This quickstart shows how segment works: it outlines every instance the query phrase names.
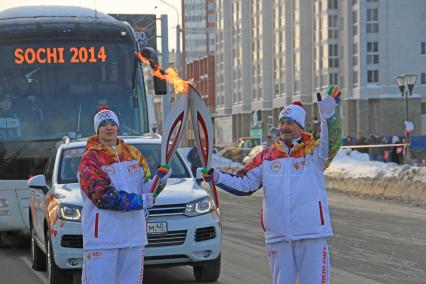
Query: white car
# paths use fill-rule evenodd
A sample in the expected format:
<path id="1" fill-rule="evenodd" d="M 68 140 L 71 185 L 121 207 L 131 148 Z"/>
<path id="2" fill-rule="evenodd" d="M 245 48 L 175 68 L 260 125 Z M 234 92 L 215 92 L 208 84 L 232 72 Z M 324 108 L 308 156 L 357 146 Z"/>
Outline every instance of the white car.
<path id="1" fill-rule="evenodd" d="M 164 266 L 189 265 L 193 266 L 194 275 L 197 281 L 216 281 L 220 275 L 221 261 L 221 230 L 220 219 L 215 209 L 213 200 L 207 192 L 196 183 L 187 166 L 178 151 L 171 162 L 172 174 L 165 188 L 158 198 L 154 207 L 150 209 L 147 224 L 148 244 L 145 250 L 145 266 Z M 49 283 L 72 283 L 72 272 L 77 269 L 81 269 L 83 258 L 82 248 L 83 244 L 82 239 L 81 213 L 83 202 L 78 181 L 76 177 L 77 169 L 86 144 L 85 140 L 58 143 L 47 164 L 44 175 L 33 176 L 27 183 L 31 190 L 31 195 L 29 215 L 31 234 L 32 267 L 36 270 L 44 270 L 47 266 Z M 131 144 L 140 149 L 151 168 L 151 172 L 155 172 L 155 166 L 159 164 L 161 138 L 156 135 L 146 135 L 141 137 L 132 137 L 124 138 L 126 143 Z"/>

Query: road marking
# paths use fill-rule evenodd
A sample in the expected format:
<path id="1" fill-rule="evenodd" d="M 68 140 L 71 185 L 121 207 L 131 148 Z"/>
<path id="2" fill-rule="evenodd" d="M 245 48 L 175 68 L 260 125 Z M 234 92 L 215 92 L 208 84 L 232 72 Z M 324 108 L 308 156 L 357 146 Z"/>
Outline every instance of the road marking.
<path id="1" fill-rule="evenodd" d="M 48 282 L 47 275 L 44 273 L 37 271 L 33 270 L 32 267 L 31 260 L 27 257 L 21 256 L 20 258 L 33 272 L 42 282 L 47 284 Z"/>

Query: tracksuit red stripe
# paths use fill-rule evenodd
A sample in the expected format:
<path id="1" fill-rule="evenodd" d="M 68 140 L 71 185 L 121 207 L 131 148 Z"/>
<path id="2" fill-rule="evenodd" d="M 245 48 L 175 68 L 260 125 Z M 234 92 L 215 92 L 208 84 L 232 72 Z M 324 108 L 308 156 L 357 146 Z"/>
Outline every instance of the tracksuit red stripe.
<path id="1" fill-rule="evenodd" d="M 96 213 L 95 222 L 95 238 L 98 238 L 98 227 L 99 217 L 99 213 Z"/>
<path id="2" fill-rule="evenodd" d="M 323 214 L 323 210 L 321 201 L 319 201 L 319 209 L 321 221 L 321 225 L 324 225 L 325 223 Z"/>

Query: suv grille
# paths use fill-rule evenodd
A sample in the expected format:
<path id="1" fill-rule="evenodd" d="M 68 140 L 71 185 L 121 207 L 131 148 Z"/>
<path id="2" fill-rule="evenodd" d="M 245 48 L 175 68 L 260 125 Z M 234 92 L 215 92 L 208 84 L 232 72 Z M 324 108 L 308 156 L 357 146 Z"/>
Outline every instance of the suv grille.
<path id="1" fill-rule="evenodd" d="M 157 205 L 149 209 L 149 216 L 168 216 L 177 215 L 181 215 L 185 214 L 186 204 L 173 204 L 171 205 Z"/>
<path id="2" fill-rule="evenodd" d="M 82 235 L 63 235 L 61 241 L 61 246 L 64 247 L 79 248 L 83 248 L 83 239 Z"/>
<path id="3" fill-rule="evenodd" d="M 148 243 L 147 247 L 155 247 L 170 246 L 174 246 L 181 245 L 185 242 L 187 231 L 188 230 L 180 230 L 178 231 L 171 231 L 167 232 L 169 233 L 156 235 L 157 234 L 148 234 Z"/>
<path id="4" fill-rule="evenodd" d="M 206 227 L 204 228 L 199 228 L 196 230 L 195 237 L 195 241 L 200 242 L 198 241 L 203 241 L 211 239 L 214 239 L 216 236 L 216 232 L 214 227 Z"/>

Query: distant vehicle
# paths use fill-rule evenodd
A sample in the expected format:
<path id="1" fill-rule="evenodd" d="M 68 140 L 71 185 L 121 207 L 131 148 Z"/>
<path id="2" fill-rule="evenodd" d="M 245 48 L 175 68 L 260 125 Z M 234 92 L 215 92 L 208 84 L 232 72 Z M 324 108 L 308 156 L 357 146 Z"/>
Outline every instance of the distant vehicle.
<path id="1" fill-rule="evenodd" d="M 210 195 L 194 181 L 189 168 L 184 162 L 182 157 L 178 151 L 171 161 L 172 175 L 169 179 L 166 187 L 158 198 L 154 207 L 150 209 L 147 224 L 148 245 L 145 250 L 145 266 L 159 266 L 164 267 L 180 265 L 191 265 L 197 281 L 209 282 L 217 280 L 220 274 L 221 266 L 221 224 L 214 203 Z M 32 177 L 28 182 L 31 192 L 29 216 L 31 232 L 31 244 L 32 266 L 35 270 L 43 270 L 47 268 L 49 283 L 72 283 L 72 270 L 81 269 L 83 262 L 83 246 L 81 216 L 83 202 L 77 177 L 77 169 L 86 144 L 85 140 L 60 143 L 55 151 L 51 153 L 44 174 Z M 152 172 L 156 170 L 155 166 L 160 163 L 160 138 L 156 135 L 145 135 L 141 137 L 130 137 L 124 138 L 126 143 L 133 145 L 141 151 L 148 162 Z"/>
<path id="2" fill-rule="evenodd" d="M 253 158 L 255 156 L 263 150 L 265 146 L 263 145 L 259 145 L 251 149 L 247 156 L 245 156 L 242 163 L 245 165 L 250 162 Z"/>
<path id="3" fill-rule="evenodd" d="M 236 162 L 242 162 L 244 157 L 250 152 L 252 148 L 256 146 L 261 145 L 261 140 L 260 138 L 248 137 L 240 137 L 234 144 L 234 146 L 225 147 L 220 153 L 224 156 L 224 157 Z"/>
<path id="4" fill-rule="evenodd" d="M 261 140 L 260 138 L 248 137 L 241 137 L 237 140 L 236 145 L 239 148 L 252 148 L 256 146 L 261 144 Z"/>

